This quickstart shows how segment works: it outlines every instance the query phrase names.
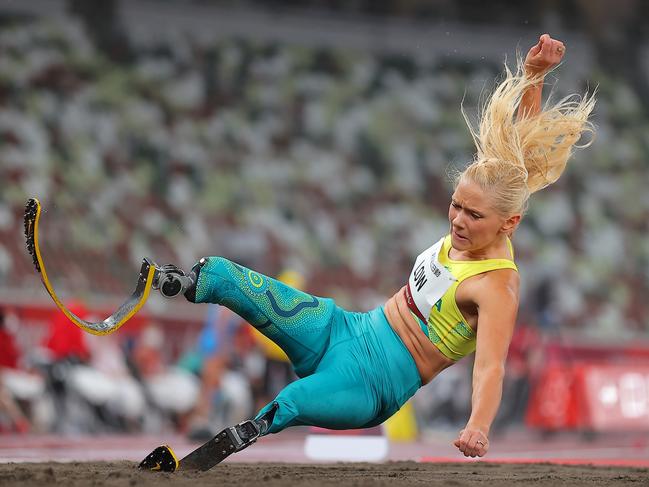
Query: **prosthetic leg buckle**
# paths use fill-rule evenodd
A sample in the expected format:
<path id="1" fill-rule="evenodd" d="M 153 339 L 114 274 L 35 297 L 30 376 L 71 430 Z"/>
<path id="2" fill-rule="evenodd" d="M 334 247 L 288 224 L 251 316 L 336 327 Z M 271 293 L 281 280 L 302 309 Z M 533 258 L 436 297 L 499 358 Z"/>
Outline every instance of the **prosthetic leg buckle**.
<path id="1" fill-rule="evenodd" d="M 154 450 L 139 464 L 138 469 L 145 470 L 168 472 L 173 472 L 179 467 L 179 461 L 171 448 L 167 445 L 162 445 Z"/>
<path id="2" fill-rule="evenodd" d="M 259 424 L 253 420 L 247 420 L 225 430 L 225 432 L 229 437 L 235 447 L 235 451 L 239 451 L 254 443 L 258 439 L 261 434 L 261 429 Z"/>

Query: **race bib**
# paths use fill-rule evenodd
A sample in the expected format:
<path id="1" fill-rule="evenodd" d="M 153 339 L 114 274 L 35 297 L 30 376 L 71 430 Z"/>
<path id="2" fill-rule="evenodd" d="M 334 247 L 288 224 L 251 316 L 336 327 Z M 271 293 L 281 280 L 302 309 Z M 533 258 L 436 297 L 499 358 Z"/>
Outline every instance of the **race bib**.
<path id="1" fill-rule="evenodd" d="M 409 307 L 425 322 L 426 322 L 432 308 L 456 280 L 452 273 L 439 263 L 438 256 L 445 238 L 442 238 L 435 244 L 420 254 L 415 261 L 415 264 L 410 275 L 406 292 L 406 297 Z"/>

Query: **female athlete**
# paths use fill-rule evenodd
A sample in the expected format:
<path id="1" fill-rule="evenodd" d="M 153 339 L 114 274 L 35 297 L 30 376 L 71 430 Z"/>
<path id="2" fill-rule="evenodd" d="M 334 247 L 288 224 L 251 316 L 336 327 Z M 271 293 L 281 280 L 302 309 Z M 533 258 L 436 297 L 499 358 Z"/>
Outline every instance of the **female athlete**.
<path id="1" fill-rule="evenodd" d="M 594 106 L 594 97 L 564 99 L 541 110 L 541 98 L 544 75 L 561 61 L 565 51 L 564 44 L 544 33 L 514 73 L 506 69 L 505 77 L 483 106 L 477 130 L 469 126 L 476 145 L 476 158 L 457 176 L 448 212 L 449 233 L 417 257 L 409 281 L 382 306 L 366 313 L 344 311 L 331 299 L 312 296 L 218 256 L 201 259 L 187 276 L 173 265 L 165 266 L 158 288 L 167 296 L 175 284 L 190 302 L 224 304 L 285 350 L 299 378 L 287 386 L 252 420 L 258 429 L 256 436 L 278 432 L 293 425 L 314 425 L 334 429 L 364 428 L 380 424 L 396 412 L 421 386 L 466 355 L 475 351 L 471 415 L 454 444 L 466 456 L 484 456 L 489 448 L 489 431 L 500 403 L 505 362 L 519 303 L 519 278 L 510 239 L 525 211 L 530 194 L 558 180 L 581 134 L 594 130 L 587 119 Z"/>

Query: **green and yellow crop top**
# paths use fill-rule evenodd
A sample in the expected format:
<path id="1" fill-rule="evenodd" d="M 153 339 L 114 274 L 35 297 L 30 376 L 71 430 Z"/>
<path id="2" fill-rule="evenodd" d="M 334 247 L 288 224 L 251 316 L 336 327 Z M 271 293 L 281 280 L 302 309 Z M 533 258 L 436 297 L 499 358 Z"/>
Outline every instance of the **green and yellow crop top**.
<path id="1" fill-rule="evenodd" d="M 476 333 L 466 322 L 457 305 L 455 295 L 458 285 L 466 279 L 479 274 L 499 269 L 511 269 L 518 271 L 513 259 L 491 259 L 472 261 L 458 261 L 450 259 L 451 236 L 447 235 L 417 257 L 404 292 L 410 311 L 419 322 L 422 330 L 436 347 L 447 357 L 455 361 L 476 350 Z M 513 257 L 514 253 L 511 242 L 508 238 L 507 243 Z"/>

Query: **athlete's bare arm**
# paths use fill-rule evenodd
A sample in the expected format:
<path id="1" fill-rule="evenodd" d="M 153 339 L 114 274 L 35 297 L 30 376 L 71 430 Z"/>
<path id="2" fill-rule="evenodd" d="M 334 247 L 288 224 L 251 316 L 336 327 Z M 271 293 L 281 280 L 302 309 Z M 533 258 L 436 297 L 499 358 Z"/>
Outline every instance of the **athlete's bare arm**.
<path id="1" fill-rule="evenodd" d="M 538 83 L 528 89 L 523 95 L 518 109 L 517 116 L 520 119 L 534 116 L 541 111 L 543 80 L 544 74 L 555 66 L 560 63 L 565 52 L 565 46 L 561 41 L 553 39 L 547 34 L 542 34 L 539 39 L 539 42 L 529 50 L 525 59 L 525 71 L 528 78 L 538 78 Z"/>
<path id="2" fill-rule="evenodd" d="M 454 445 L 467 456 L 485 456 L 489 447 L 488 435 L 500 403 L 501 397 L 505 363 L 509 346 L 514 329 L 519 300 L 519 277 L 517 272 L 509 269 L 488 272 L 483 278 L 475 282 L 472 291 L 478 310 L 477 340 L 473 376 L 472 411 L 466 426 L 461 432 Z"/>

